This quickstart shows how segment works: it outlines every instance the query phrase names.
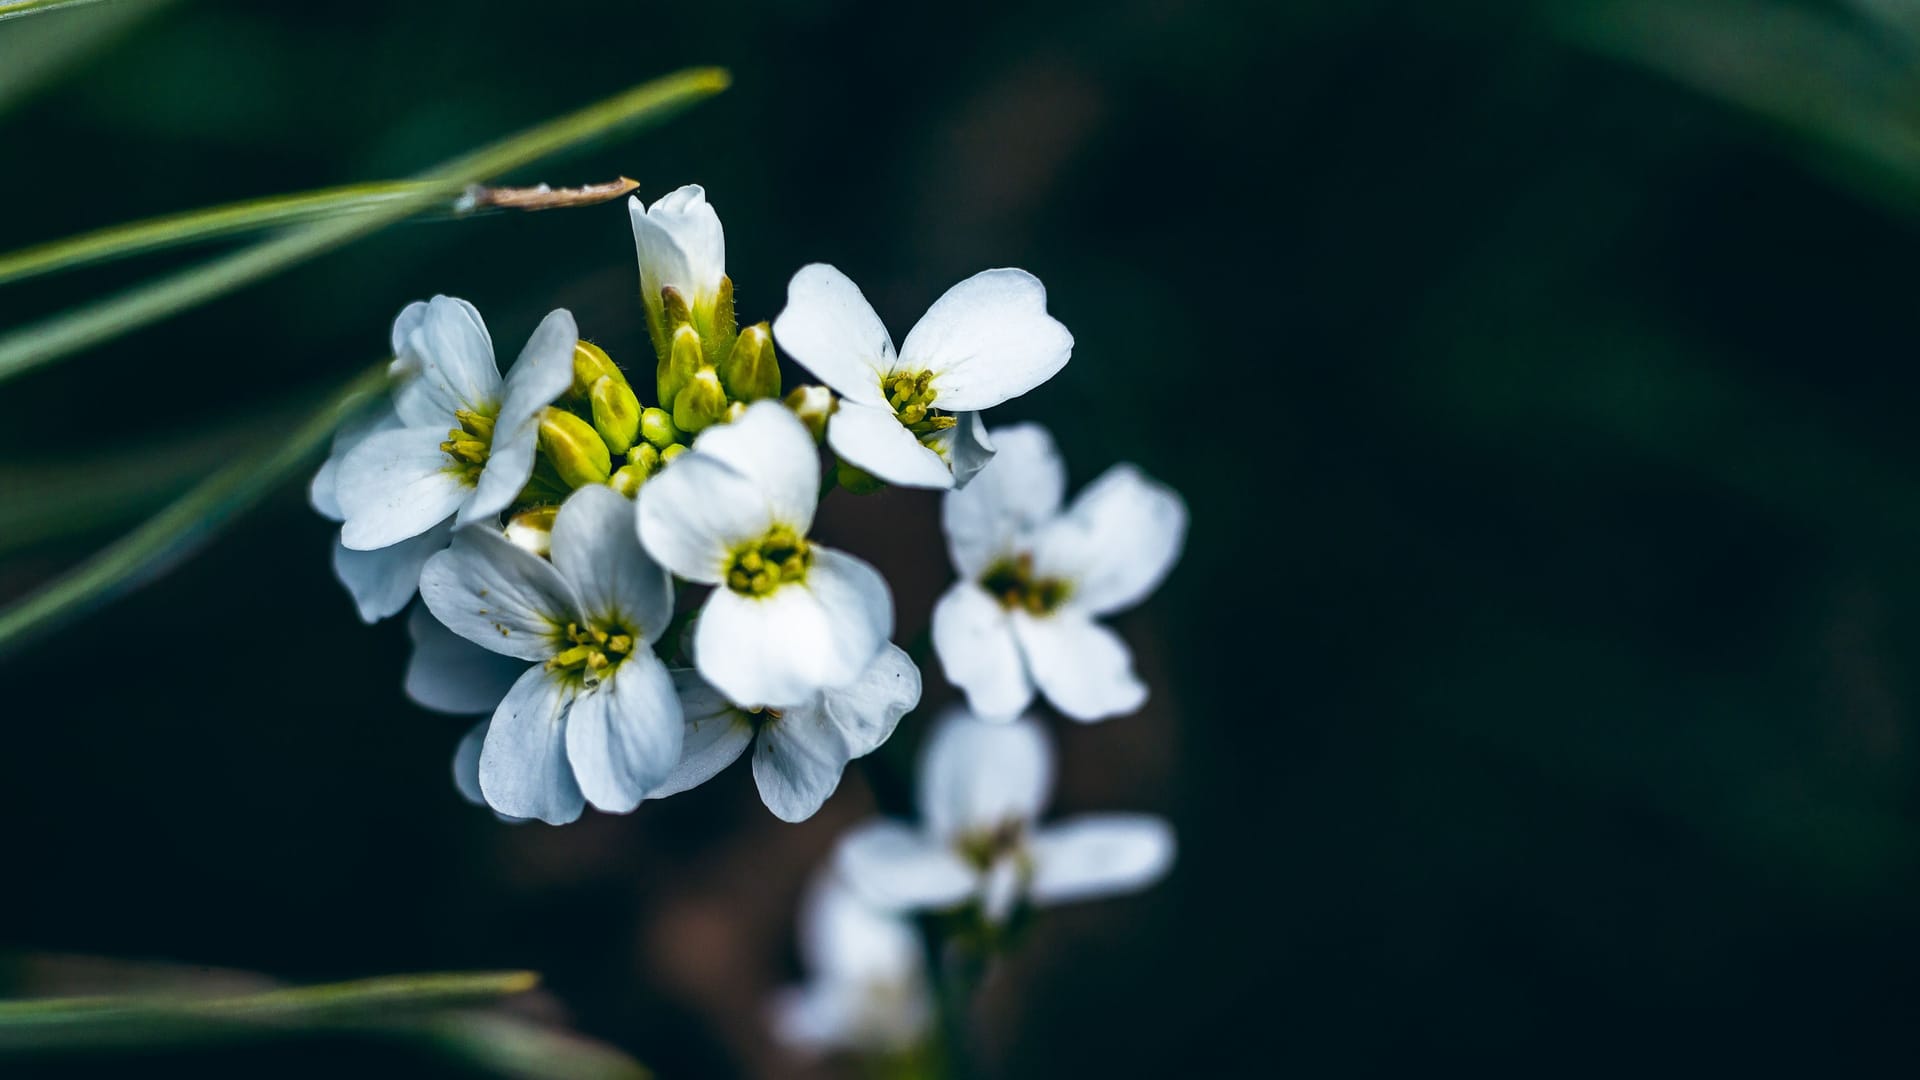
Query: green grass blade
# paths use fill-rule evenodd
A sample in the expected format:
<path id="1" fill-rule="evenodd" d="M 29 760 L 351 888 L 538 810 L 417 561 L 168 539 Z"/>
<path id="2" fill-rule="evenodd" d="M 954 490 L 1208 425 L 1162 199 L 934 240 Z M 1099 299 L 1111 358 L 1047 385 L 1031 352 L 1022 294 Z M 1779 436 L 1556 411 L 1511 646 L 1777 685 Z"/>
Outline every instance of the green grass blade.
<path id="1" fill-rule="evenodd" d="M 99 0 L 0 0 L 0 21 L 49 12 L 64 8 L 99 2 Z"/>
<path id="2" fill-rule="evenodd" d="M 0 611 L 0 653 L 16 646 L 33 633 L 138 583 L 255 503 L 309 462 L 324 446 L 340 419 L 386 385 L 385 364 L 353 380 L 262 458 L 243 458 L 214 474 L 140 526 L 67 573 Z"/>
<path id="3" fill-rule="evenodd" d="M 0 284 L 231 235 L 369 211 L 425 188 L 422 181 L 390 181 L 367 183 L 264 198 L 179 213 L 111 227 L 0 256 Z"/>
<path id="4" fill-rule="evenodd" d="M 533 989 L 540 981 L 534 972 L 512 972 L 403 975 L 214 997 L 173 994 L 116 995 L 0 1002 L 0 1052 L 109 1049 L 114 1047 L 168 1045 L 352 1027 L 389 1028 L 409 1014 L 433 1013 L 492 1001 Z"/>
<path id="5" fill-rule="evenodd" d="M 0 35 L 0 93 L 0 114 L 14 107 L 66 74 L 86 58 L 123 40 L 144 21 L 163 9 L 173 0 L 125 0 L 73 16 L 8 27 Z"/>
<path id="6" fill-rule="evenodd" d="M 366 212 L 312 223 L 228 255 L 80 307 L 0 337 L 0 382 L 284 270 L 338 246 L 371 233 L 463 191 L 464 187 L 615 131 L 663 120 L 728 86 L 729 76 L 722 68 L 691 69 L 645 83 L 606 100 L 451 161 L 418 176 L 419 187 Z"/>

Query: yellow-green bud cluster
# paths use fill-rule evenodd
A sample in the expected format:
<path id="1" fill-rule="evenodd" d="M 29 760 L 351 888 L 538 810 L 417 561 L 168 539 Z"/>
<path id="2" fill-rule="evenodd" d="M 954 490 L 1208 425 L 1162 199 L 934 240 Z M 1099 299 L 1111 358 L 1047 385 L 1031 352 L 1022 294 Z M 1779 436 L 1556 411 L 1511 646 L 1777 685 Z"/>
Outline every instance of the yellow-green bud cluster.
<path id="1" fill-rule="evenodd" d="M 723 277 L 712 309 L 692 309 L 674 286 L 662 287 L 660 307 L 648 311 L 657 355 L 656 382 L 657 397 L 679 430 L 690 436 L 726 419 L 733 404 L 780 396 L 780 377 L 769 326 L 765 321 L 739 331 L 736 324 L 731 280 Z"/>

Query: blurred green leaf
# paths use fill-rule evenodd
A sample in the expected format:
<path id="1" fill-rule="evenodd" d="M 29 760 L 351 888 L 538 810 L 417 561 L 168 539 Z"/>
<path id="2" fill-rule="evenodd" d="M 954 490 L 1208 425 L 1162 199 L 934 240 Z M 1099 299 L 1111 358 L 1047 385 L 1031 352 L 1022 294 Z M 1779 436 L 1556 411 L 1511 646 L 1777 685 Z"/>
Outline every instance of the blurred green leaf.
<path id="1" fill-rule="evenodd" d="M 434 1017 L 419 1025 L 418 1031 L 449 1056 L 483 1066 L 498 1074 L 518 1080 L 646 1080 L 653 1074 L 627 1055 L 603 1043 L 566 1031 L 498 1013 L 463 1012 Z"/>
<path id="2" fill-rule="evenodd" d="M 339 421 L 386 384 L 385 363 L 359 376 L 334 395 L 301 426 L 283 437 L 262 455 L 241 455 L 235 462 L 211 476 L 143 524 L 64 575 L 0 611 L 0 652 L 19 644 L 24 638 L 149 578 L 274 489 L 319 453 Z"/>
<path id="3" fill-rule="evenodd" d="M 370 234 L 463 191 L 465 187 L 615 131 L 658 122 L 726 88 L 730 76 L 720 68 L 695 68 L 650 81 L 599 103 L 508 138 L 420 174 L 418 187 L 366 212 L 313 223 L 223 257 L 77 308 L 0 337 L 0 382 L 284 270 L 348 242 Z"/>
<path id="4" fill-rule="evenodd" d="M 110 45 L 173 0 L 122 0 L 86 13 L 7 28 L 0 36 L 0 71 L 6 74 L 0 82 L 0 113 L 17 104 L 73 64 L 98 49 Z"/>
<path id="5" fill-rule="evenodd" d="M 0 22 L 25 16 L 50 12 L 60 9 L 98 2 L 100 0 L 0 0 Z"/>

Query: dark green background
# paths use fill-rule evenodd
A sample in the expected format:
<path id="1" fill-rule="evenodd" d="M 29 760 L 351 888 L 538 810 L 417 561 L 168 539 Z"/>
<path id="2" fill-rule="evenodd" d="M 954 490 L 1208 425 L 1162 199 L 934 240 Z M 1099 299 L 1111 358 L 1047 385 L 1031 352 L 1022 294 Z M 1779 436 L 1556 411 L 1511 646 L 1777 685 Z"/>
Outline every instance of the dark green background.
<path id="1" fill-rule="evenodd" d="M 1587 48 L 1539 6 L 1359 3 L 600 4 L 554 0 L 532 5 L 173 5 L 0 120 L 0 250 L 132 217 L 282 190 L 400 175 L 669 69 L 700 62 L 731 66 L 735 88 L 665 128 L 528 173 L 560 184 L 632 175 L 650 196 L 699 181 L 722 212 L 743 315 L 772 318 L 798 265 L 831 260 L 861 283 L 898 336 L 946 285 L 988 265 L 1035 271 L 1079 344 L 1063 375 L 992 416 L 1050 423 L 1080 484 L 1128 459 L 1185 492 L 1194 521 L 1183 565 L 1143 610 L 1119 620 L 1156 692 L 1145 715 L 1066 732 L 1064 809 L 1159 809 L 1182 831 L 1178 872 L 1150 895 L 1050 915 L 990 1003 L 991 1054 L 1009 1076 L 1395 1073 L 1467 1064 L 1502 1073 L 1767 1069 L 1910 1056 L 1920 942 L 1915 667 L 1920 651 L 1920 437 L 1913 428 L 1916 235 L 1903 218 L 1821 178 L 1817 151 L 1724 105 Z M 361 628 L 325 566 L 329 531 L 291 487 L 164 580 L 0 662 L 0 898 L 5 946 L 234 966 L 301 980 L 415 969 L 524 965 L 542 970 L 578 1025 L 676 1076 L 755 1073 L 768 1061 L 657 960 L 675 942 L 724 983 L 740 958 L 791 975 L 788 905 L 805 869 L 869 803 L 859 780 L 814 824 L 775 828 L 739 768 L 691 795 L 559 831 L 501 826 L 453 796 L 445 761 L 462 724 L 415 711 L 400 697 L 401 627 Z M 559 304 L 624 362 L 648 368 L 625 211 L 603 209 L 409 225 L 0 390 L 0 450 L 17 462 L 88 448 L 136 460 L 149 442 L 301 398 L 379 358 L 397 308 L 436 291 L 475 301 L 508 351 Z M 832 499 L 826 530 L 894 577 L 904 640 L 946 580 L 928 498 Z M 0 292 L 0 324 L 15 325 L 178 260 L 162 258 Z M 106 537 L 41 545 L 0 570 L 12 595 Z M 712 940 L 687 938 L 685 912 L 730 904 Z M 379 1064 L 379 1047 L 329 1051 Z"/>

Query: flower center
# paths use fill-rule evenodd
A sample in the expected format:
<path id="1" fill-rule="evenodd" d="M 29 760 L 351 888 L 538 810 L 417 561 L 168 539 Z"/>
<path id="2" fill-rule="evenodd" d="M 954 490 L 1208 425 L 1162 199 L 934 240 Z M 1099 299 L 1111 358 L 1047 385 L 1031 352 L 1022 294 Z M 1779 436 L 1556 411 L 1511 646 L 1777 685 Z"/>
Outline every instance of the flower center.
<path id="1" fill-rule="evenodd" d="M 569 623 L 564 633 L 571 645 L 547 660 L 545 666 L 548 671 L 572 674 L 589 681 L 595 681 L 615 667 L 634 651 L 636 635 L 617 628 L 609 629 L 598 626 Z"/>
<path id="2" fill-rule="evenodd" d="M 461 409 L 455 415 L 461 426 L 449 430 L 449 438 L 440 444 L 440 448 L 449 458 L 448 469 L 469 485 L 476 484 L 489 456 L 494 426 L 494 413 Z"/>
<path id="3" fill-rule="evenodd" d="M 881 390 L 903 425 L 922 439 L 939 431 L 954 427 L 958 421 L 953 416 L 931 410 L 938 392 L 930 385 L 933 374 L 927 371 L 894 373 L 882 379 Z"/>
<path id="4" fill-rule="evenodd" d="M 1022 610 L 1038 615 L 1050 613 L 1065 600 L 1071 591 L 1069 583 L 1063 580 L 1035 578 L 1032 555 L 1023 553 L 1017 556 L 1002 560 L 990 566 L 980 581 L 981 586 L 1008 610 Z"/>
<path id="5" fill-rule="evenodd" d="M 777 526 L 762 537 L 738 548 L 731 557 L 724 579 L 730 589 L 743 595 L 759 597 L 769 595 L 784 584 L 803 580 L 811 563 L 810 546 L 805 538 L 788 526 Z"/>
<path id="6" fill-rule="evenodd" d="M 957 840 L 955 846 L 961 857 L 976 869 L 985 872 L 1004 857 L 1021 855 L 1024 851 L 1025 827 L 1021 820 L 1013 817 L 992 828 L 963 834 Z"/>

